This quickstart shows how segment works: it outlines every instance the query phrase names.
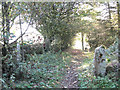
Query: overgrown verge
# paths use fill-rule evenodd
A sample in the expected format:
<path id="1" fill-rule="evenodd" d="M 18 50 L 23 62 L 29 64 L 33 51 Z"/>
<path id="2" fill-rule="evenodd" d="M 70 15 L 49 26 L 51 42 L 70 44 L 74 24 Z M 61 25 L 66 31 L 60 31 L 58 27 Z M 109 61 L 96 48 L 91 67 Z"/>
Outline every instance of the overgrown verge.
<path id="1" fill-rule="evenodd" d="M 55 53 L 47 52 L 49 53 L 39 54 L 40 55 L 36 54 L 30 55 L 29 53 L 28 58 L 27 60 L 20 63 L 19 62 L 19 67 L 11 74 L 10 79 L 11 80 L 5 79 L 7 78 L 3 76 L 3 80 L 2 78 L 3 83 L 3 87 L 6 88 L 56 88 L 61 87 L 60 81 L 65 74 L 64 71 L 65 71 L 67 66 L 68 66 L 70 62 L 70 58 L 69 54 L 60 52 Z"/>
<path id="2" fill-rule="evenodd" d="M 83 60 L 83 62 L 80 70 L 78 71 L 80 72 L 79 75 L 79 87 L 82 88 L 118 88 L 119 87 L 118 83 L 119 85 L 119 80 L 116 80 L 115 73 L 114 72 L 110 72 L 104 77 L 100 77 L 96 78 L 93 74 L 93 53 L 87 53 L 86 56 L 87 54 L 88 58 Z"/>

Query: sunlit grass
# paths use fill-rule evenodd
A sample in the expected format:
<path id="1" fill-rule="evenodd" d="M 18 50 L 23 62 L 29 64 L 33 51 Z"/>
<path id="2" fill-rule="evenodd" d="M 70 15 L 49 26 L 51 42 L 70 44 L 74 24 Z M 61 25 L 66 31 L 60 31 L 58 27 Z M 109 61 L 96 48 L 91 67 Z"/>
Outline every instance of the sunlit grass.
<path id="1" fill-rule="evenodd" d="M 89 64 L 86 64 L 82 65 L 82 68 L 86 68 L 90 65 Z"/>
<path id="2" fill-rule="evenodd" d="M 81 70 L 85 71 L 89 68 L 93 61 L 93 57 L 94 53 L 92 52 L 83 52 L 86 53 L 82 56 L 87 58 L 83 58 L 81 65 L 76 69 L 79 71 L 83 71 Z"/>
<path id="3" fill-rule="evenodd" d="M 74 38 L 73 43 L 72 41 L 73 45 L 72 48 L 74 49 L 78 49 L 82 50 L 82 41 L 81 37 L 82 39 L 81 33 L 77 33 L 75 37 Z M 87 38 L 86 34 L 84 34 L 84 38 L 83 39 L 84 43 L 84 47 L 90 48 L 89 47 L 87 41 L 86 43 L 86 38 Z"/>
<path id="4" fill-rule="evenodd" d="M 93 61 L 94 55 L 94 53 L 92 52 L 83 52 L 86 53 L 82 56 L 88 57 L 84 59 L 83 64 L 87 64 L 85 63 L 89 64 Z"/>

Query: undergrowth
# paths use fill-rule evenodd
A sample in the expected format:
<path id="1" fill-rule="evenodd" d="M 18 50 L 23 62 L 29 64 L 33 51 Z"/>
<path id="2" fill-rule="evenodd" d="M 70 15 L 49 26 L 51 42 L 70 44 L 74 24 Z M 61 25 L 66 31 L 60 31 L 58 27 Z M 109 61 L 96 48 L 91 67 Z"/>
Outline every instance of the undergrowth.
<path id="1" fill-rule="evenodd" d="M 61 87 L 60 81 L 65 74 L 64 71 L 65 71 L 67 66 L 68 66 L 70 62 L 70 58 L 69 54 L 65 53 L 58 52 L 54 54 L 55 53 L 47 52 L 49 53 L 40 54 L 28 55 L 28 60 L 23 62 L 19 63 L 19 66 L 14 72 L 11 76 L 11 80 L 10 80 L 8 88 L 38 88 L 56 88 Z M 20 76 L 19 77 L 19 79 L 16 79 L 16 75 Z M 19 74 L 23 73 L 22 74 L 22 75 Z"/>
<path id="2" fill-rule="evenodd" d="M 80 71 L 78 72 L 80 72 L 79 75 L 79 87 L 82 88 L 117 88 L 119 87 L 118 83 L 119 84 L 115 77 L 115 73 L 112 72 L 107 74 L 105 77 L 98 77 L 96 78 L 93 73 L 93 56 L 94 58 L 93 53 L 87 53 L 85 54 L 89 57 L 88 58 L 83 60 L 82 66 Z"/>
<path id="3" fill-rule="evenodd" d="M 47 52 L 49 53 L 39 54 L 30 54 L 26 55 L 28 56 L 27 60 L 20 63 L 18 68 L 14 69 L 15 70 L 10 77 L 9 83 L 8 81 L 7 83 L 6 77 L 3 76 L 3 79 L 0 79 L 3 83 L 3 87 L 6 88 L 58 88 L 62 87 L 60 83 L 64 78 L 63 77 L 67 74 L 65 73 L 67 66 L 68 68 L 71 62 L 71 57 L 68 53 L 60 52 L 55 53 Z M 85 53 L 85 57 L 82 63 L 82 65 L 80 65 L 80 69 L 78 70 L 79 74 L 78 79 L 79 83 L 78 87 L 81 88 L 117 88 L 119 87 L 118 82 L 115 77 L 115 73 L 112 72 L 107 74 L 105 77 L 98 77 L 96 78 L 93 73 L 93 53 L 89 52 L 91 53 Z M 12 57 L 11 60 L 7 60 L 12 62 Z M 9 63 L 10 65 L 14 64 Z"/>

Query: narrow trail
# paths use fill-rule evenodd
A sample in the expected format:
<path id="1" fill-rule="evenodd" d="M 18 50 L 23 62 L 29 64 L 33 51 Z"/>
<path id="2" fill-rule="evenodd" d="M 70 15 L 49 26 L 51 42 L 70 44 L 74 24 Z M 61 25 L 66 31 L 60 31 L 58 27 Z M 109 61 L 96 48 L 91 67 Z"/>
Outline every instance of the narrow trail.
<path id="1" fill-rule="evenodd" d="M 62 81 L 61 82 L 62 88 L 79 88 L 78 85 L 79 84 L 78 79 L 78 74 L 79 74 L 78 70 L 80 67 L 82 63 L 84 58 L 85 58 L 87 57 L 83 56 L 84 54 L 81 50 L 75 49 L 69 49 L 65 51 L 69 53 L 72 55 L 72 58 L 70 66 L 67 68 L 66 74 Z"/>

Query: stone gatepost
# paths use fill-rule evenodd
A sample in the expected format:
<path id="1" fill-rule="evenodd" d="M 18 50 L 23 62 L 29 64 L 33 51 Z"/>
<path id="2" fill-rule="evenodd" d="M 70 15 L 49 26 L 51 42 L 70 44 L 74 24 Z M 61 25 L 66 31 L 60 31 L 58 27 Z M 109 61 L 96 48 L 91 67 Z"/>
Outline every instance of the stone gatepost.
<path id="1" fill-rule="evenodd" d="M 94 59 L 93 58 L 94 64 L 94 74 L 97 76 L 101 75 L 99 76 L 105 76 L 106 70 L 106 60 L 105 56 L 106 58 L 105 51 L 105 47 L 101 45 L 101 46 L 96 48 L 95 50 Z"/>

